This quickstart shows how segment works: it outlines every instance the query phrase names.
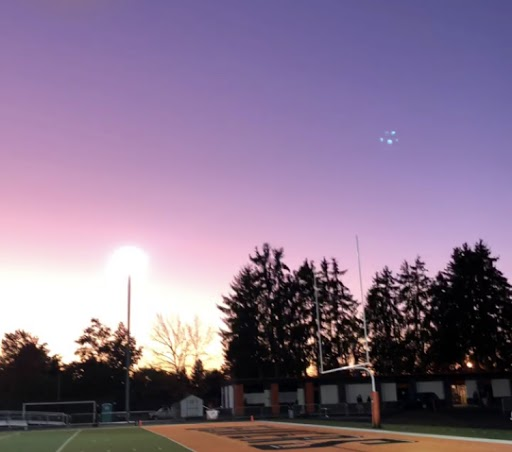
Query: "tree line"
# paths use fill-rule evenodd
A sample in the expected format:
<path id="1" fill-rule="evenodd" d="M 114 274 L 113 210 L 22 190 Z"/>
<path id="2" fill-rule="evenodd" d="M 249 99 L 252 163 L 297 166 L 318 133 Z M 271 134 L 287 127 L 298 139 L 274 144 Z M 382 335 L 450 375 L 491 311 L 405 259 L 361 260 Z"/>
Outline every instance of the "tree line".
<path id="1" fill-rule="evenodd" d="M 94 318 L 76 340 L 75 361 L 64 364 L 59 356 L 51 354 L 46 344 L 26 331 L 20 330 L 5 334 L 0 347 L 0 409 L 19 409 L 23 402 L 90 400 L 115 403 L 115 410 L 124 411 L 125 350 L 128 344 L 133 365 L 131 369 L 132 410 L 146 410 L 173 403 L 189 393 L 200 395 L 207 404 L 220 406 L 220 389 L 227 379 L 301 377 L 317 372 L 319 363 L 316 306 L 318 300 L 324 367 L 327 369 L 366 360 L 362 316 L 363 306 L 344 283 L 346 272 L 336 259 L 324 259 L 317 264 L 306 258 L 297 269 L 291 269 L 285 262 L 283 249 L 265 244 L 249 256 L 249 261 L 232 280 L 230 293 L 217 305 L 225 323 L 220 332 L 225 363 L 221 370 L 205 370 L 203 360 L 209 358 L 205 350 L 216 332 L 201 325 L 197 318 L 190 324 L 158 315 L 153 332 L 155 362 L 150 366 L 138 366 L 143 352 L 121 322 L 114 331 Z M 429 276 L 425 262 L 418 256 L 413 262 L 404 261 L 396 273 L 386 266 L 375 274 L 364 300 L 368 331 L 368 342 L 371 364 L 378 373 L 391 375 L 469 371 L 510 371 L 512 351 L 512 287 L 498 267 L 498 259 L 481 240 L 471 246 L 467 244 L 454 248 L 446 266 L 434 276 Z"/>
<path id="2" fill-rule="evenodd" d="M 366 295 L 364 305 L 368 330 L 368 344 L 371 364 L 380 375 L 394 375 L 470 371 L 510 371 L 512 338 L 512 287 L 497 266 L 498 259 L 481 239 L 472 246 L 466 243 L 453 249 L 448 264 L 433 277 L 429 276 L 425 262 L 419 256 L 412 262 L 404 261 L 397 273 L 386 266 L 375 274 Z M 307 258 L 295 271 L 285 264 L 283 249 L 265 244 L 249 256 L 249 261 L 233 279 L 230 292 L 218 306 L 225 324 L 221 332 L 226 368 L 234 378 L 289 377 L 303 377 L 319 368 L 315 294 L 318 300 L 324 367 L 329 368 L 365 361 L 365 346 L 362 317 L 363 307 L 343 282 L 346 273 L 336 259 L 323 259 L 318 266 Z"/>
<path id="3" fill-rule="evenodd" d="M 130 377 L 131 387 L 131 410 L 150 410 L 176 402 L 188 394 L 195 394 L 204 399 L 205 404 L 216 406 L 220 405 L 220 388 L 225 380 L 224 372 L 217 370 L 206 370 L 203 365 L 204 351 L 211 338 L 211 332 L 203 327 L 197 319 L 191 324 L 185 324 L 178 319 L 165 318 L 159 314 L 152 333 L 159 341 L 154 353 L 158 358 L 152 366 L 137 366 L 142 356 L 142 349 L 131 335 L 129 342 L 127 331 L 122 322 L 114 331 L 94 317 L 76 341 L 75 361 L 64 364 L 58 355 L 52 355 L 46 344 L 37 337 L 23 330 L 18 330 L 5 334 L 0 346 L 0 409 L 20 410 L 22 402 L 46 402 L 94 400 L 98 403 L 113 403 L 115 411 L 125 410 L 124 401 L 126 366 L 126 350 L 129 345 L 132 365 Z"/>

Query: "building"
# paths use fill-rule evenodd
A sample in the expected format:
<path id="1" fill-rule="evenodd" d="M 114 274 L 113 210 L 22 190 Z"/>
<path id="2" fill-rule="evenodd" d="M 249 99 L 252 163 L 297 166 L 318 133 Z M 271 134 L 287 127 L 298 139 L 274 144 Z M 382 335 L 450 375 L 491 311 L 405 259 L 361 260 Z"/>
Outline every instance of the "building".
<path id="1" fill-rule="evenodd" d="M 310 414 L 322 412 L 326 414 L 346 414 L 369 413 L 371 388 L 370 379 L 364 375 L 351 375 L 346 372 L 339 372 L 315 378 L 289 379 L 243 380 L 234 381 L 222 388 L 221 396 L 222 406 L 231 410 L 234 415 L 281 415 L 293 407 L 296 414 Z M 512 374 L 482 374 L 471 372 L 462 374 L 434 374 L 399 376 L 376 376 L 377 390 L 380 394 L 383 411 L 414 405 L 425 408 L 436 409 L 440 407 L 473 405 L 492 406 L 500 409 L 512 403 Z"/>
<path id="2" fill-rule="evenodd" d="M 173 409 L 176 411 L 177 417 L 184 418 L 193 418 L 204 417 L 204 404 L 202 399 L 194 395 L 188 395 L 179 402 L 173 405 Z"/>

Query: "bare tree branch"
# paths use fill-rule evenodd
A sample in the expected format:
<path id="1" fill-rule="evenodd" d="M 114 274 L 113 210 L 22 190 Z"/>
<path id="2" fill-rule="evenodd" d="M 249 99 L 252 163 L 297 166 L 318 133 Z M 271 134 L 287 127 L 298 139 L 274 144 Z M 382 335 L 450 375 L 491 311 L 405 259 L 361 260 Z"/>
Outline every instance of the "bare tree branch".
<path id="1" fill-rule="evenodd" d="M 162 314 L 158 314 L 152 332 L 151 338 L 155 343 L 155 347 L 151 350 L 156 359 L 156 364 L 165 369 L 175 373 L 178 373 L 190 371 L 196 361 L 207 355 L 206 350 L 213 340 L 215 332 L 213 328 L 204 326 L 197 315 L 191 324 L 184 324 L 179 317 L 169 317 L 165 318 Z"/>

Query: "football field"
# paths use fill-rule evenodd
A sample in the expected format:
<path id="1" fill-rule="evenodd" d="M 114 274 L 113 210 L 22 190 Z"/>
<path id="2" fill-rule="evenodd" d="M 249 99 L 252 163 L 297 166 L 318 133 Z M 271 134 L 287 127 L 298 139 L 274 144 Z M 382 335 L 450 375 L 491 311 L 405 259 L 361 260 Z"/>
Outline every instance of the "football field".
<path id="1" fill-rule="evenodd" d="M 188 450 L 169 440 L 143 429 L 134 427 L 124 427 L 120 428 L 97 428 L 42 431 L 34 431 L 7 433 L 0 433 L 0 452 L 147 452 L 184 452 Z"/>
<path id="2" fill-rule="evenodd" d="M 320 452 L 365 451 L 441 452 L 446 451 L 455 451 L 482 452 L 491 450 L 498 452 L 512 450 L 512 441 L 471 438 L 442 437 L 434 435 L 420 435 L 379 430 L 353 429 L 313 425 L 270 422 L 230 422 L 228 423 L 211 423 L 149 426 L 145 427 L 97 428 L 44 431 L 12 432 L 0 432 L 0 451 L 5 452 L 191 452 L 251 452 L 276 450 L 301 452 L 316 450 Z"/>

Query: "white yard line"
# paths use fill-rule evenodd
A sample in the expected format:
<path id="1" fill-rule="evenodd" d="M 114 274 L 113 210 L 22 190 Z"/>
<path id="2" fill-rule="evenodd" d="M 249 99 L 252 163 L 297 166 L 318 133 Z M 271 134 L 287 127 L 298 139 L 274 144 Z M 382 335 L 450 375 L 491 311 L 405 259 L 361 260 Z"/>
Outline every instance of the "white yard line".
<path id="1" fill-rule="evenodd" d="M 74 434 L 67 439 L 56 451 L 57 452 L 62 452 L 67 445 L 68 444 L 81 432 L 81 430 L 77 430 Z"/>
<path id="2" fill-rule="evenodd" d="M 145 430 L 147 431 L 154 434 L 162 437 L 182 447 L 191 452 L 198 452 L 189 447 L 173 439 L 168 437 L 163 434 L 150 430 Z"/>
<path id="3" fill-rule="evenodd" d="M 441 439 L 464 441 L 469 441 L 487 443 L 503 444 L 512 445 L 512 440 L 506 440 L 492 439 L 464 436 L 456 436 L 432 434 L 407 432 L 394 431 L 388 430 L 351 427 L 331 426 L 325 425 L 298 423 L 290 422 L 268 421 L 259 421 L 271 424 L 302 426 L 331 429 L 368 432 L 376 434 L 389 434 L 407 436 L 423 437 Z"/>
<path id="4" fill-rule="evenodd" d="M 4 434 L 0 434 L 0 440 L 15 436 L 19 435 L 19 434 L 17 431 L 16 433 Z"/>

